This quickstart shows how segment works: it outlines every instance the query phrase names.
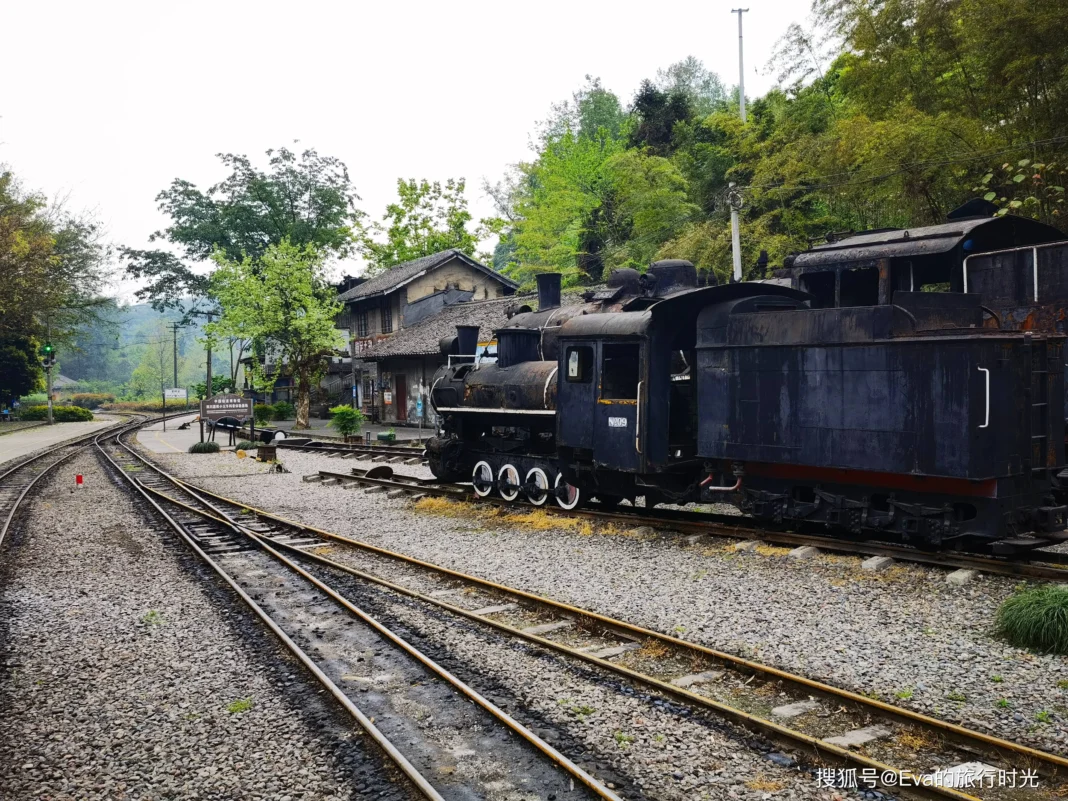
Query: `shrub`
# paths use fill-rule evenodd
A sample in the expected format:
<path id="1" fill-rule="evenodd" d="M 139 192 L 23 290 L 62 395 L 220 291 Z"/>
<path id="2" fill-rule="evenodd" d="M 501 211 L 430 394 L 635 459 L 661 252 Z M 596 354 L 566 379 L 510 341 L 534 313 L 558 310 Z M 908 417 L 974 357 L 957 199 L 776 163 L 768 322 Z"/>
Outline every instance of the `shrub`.
<path id="1" fill-rule="evenodd" d="M 89 409 L 93 408 L 104 403 L 115 402 L 115 396 L 108 393 L 77 393 L 71 396 L 70 401 L 74 406 Z"/>
<path id="2" fill-rule="evenodd" d="M 295 418 L 295 408 L 293 404 L 286 401 L 279 401 L 273 405 L 273 420 L 278 421 L 283 421 Z"/>
<path id="3" fill-rule="evenodd" d="M 103 404 L 102 408 L 107 411 L 126 412 L 163 412 L 163 401 L 161 399 L 152 401 L 147 400 L 139 401 L 120 401 Z M 185 403 L 172 401 L 166 405 L 168 414 L 184 411 Z M 194 411 L 197 407 L 193 405 L 190 411 Z"/>
<path id="4" fill-rule="evenodd" d="M 1017 592 L 1003 603 L 997 613 L 996 624 L 997 632 L 1015 646 L 1039 651 L 1068 654 L 1068 588 L 1061 586 L 1043 586 Z"/>
<path id="5" fill-rule="evenodd" d="M 75 406 L 63 406 L 53 405 L 53 421 L 58 422 L 81 422 L 93 420 L 93 414 L 89 410 Z M 20 419 L 27 421 L 39 421 L 48 419 L 47 405 L 41 405 L 22 408 L 20 412 Z"/>
<path id="6" fill-rule="evenodd" d="M 45 404 L 47 403 L 47 395 L 44 393 L 36 393 L 22 397 L 20 400 L 21 406 L 31 406 Z"/>
<path id="7" fill-rule="evenodd" d="M 235 446 L 237 450 L 250 450 L 258 448 L 258 444 L 248 440 L 244 440 L 239 442 Z"/>
<path id="8" fill-rule="evenodd" d="M 213 441 L 206 441 L 204 442 L 195 442 L 189 449 L 189 453 L 216 453 L 220 451 L 220 447 L 218 443 Z"/>
<path id="9" fill-rule="evenodd" d="M 355 409 L 348 405 L 338 405 L 330 409 L 331 418 L 330 425 L 334 428 L 343 436 L 355 435 L 359 433 L 365 420 L 362 410 Z"/>
<path id="10" fill-rule="evenodd" d="M 274 413 L 274 409 L 272 406 L 265 404 L 255 404 L 253 408 L 253 413 L 256 424 L 261 426 L 272 420 Z"/>

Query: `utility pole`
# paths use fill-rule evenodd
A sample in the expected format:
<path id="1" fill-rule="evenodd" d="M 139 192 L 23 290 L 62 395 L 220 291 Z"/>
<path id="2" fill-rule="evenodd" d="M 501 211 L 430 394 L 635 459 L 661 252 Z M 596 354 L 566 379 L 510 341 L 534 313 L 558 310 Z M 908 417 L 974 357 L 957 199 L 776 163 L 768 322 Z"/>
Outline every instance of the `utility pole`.
<path id="1" fill-rule="evenodd" d="M 172 386 L 176 388 L 178 387 L 178 370 L 177 347 L 177 331 L 181 324 L 177 322 L 172 322 L 173 336 L 173 372 L 174 380 Z"/>
<path id="2" fill-rule="evenodd" d="M 740 117 L 742 122 L 745 123 L 747 118 L 746 114 L 744 80 L 743 38 L 742 29 L 742 14 L 748 12 L 748 8 L 740 8 L 736 9 L 732 9 L 731 13 L 737 13 L 738 17 L 739 59 L 739 85 Z M 736 263 L 736 272 L 740 269 Z"/>
<path id="3" fill-rule="evenodd" d="M 742 268 L 740 244 L 740 230 L 739 211 L 743 204 L 743 199 L 734 182 L 730 182 L 727 199 L 730 207 L 731 219 L 733 272 L 733 281 L 737 283 L 742 281 Z"/>

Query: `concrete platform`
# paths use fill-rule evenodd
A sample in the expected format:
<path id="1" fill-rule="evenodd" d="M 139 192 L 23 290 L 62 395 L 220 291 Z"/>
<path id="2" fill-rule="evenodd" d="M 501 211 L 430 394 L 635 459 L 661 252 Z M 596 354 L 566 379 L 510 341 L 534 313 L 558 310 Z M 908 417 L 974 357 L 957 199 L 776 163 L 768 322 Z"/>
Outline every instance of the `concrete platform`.
<path id="1" fill-rule="evenodd" d="M 0 463 L 18 459 L 30 453 L 91 432 L 101 430 L 110 424 L 117 422 L 118 418 L 107 416 L 100 416 L 89 422 L 61 423 L 39 426 L 13 431 L 0 438 Z"/>
<path id="2" fill-rule="evenodd" d="M 171 418 L 166 421 L 166 429 L 164 433 L 162 421 L 155 423 L 142 429 L 138 432 L 137 439 L 142 446 L 155 453 L 186 453 L 191 445 L 200 441 L 199 423 L 192 423 L 188 430 L 178 430 L 179 425 L 187 421 L 195 420 L 197 414 L 190 414 Z M 221 431 L 216 436 L 221 448 L 225 448 L 229 436 Z"/>

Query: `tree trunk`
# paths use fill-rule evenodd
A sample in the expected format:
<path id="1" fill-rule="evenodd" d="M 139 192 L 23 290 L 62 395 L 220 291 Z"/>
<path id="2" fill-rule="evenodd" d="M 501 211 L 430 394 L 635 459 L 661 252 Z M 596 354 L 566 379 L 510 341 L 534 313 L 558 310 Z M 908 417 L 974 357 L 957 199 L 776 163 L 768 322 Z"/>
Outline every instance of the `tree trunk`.
<path id="1" fill-rule="evenodd" d="M 310 414 L 310 377 L 308 371 L 304 370 L 297 371 L 297 392 L 294 430 L 302 430 L 310 428 L 309 422 Z"/>

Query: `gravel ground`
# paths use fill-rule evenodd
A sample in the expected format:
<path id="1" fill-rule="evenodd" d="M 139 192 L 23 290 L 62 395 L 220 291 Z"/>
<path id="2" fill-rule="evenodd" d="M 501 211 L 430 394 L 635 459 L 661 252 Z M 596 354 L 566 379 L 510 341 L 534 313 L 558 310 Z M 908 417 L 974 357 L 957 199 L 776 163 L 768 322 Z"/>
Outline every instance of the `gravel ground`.
<path id="1" fill-rule="evenodd" d="M 344 719 L 260 625 L 235 607 L 230 595 L 174 542 L 140 528 L 144 521 L 126 493 L 115 486 L 92 455 L 84 454 L 59 469 L 40 492 L 0 555 L 0 799 L 79 799 L 174 798 L 231 799 L 339 799 L 375 797 L 407 798 L 407 793 L 390 784 L 391 767 L 383 767 L 378 754 L 366 751 L 350 720 Z M 73 474 L 84 473 L 86 486 L 74 499 Z"/>
<path id="2" fill-rule="evenodd" d="M 990 636 L 995 610 L 1018 583 L 1011 578 L 985 575 L 963 587 L 947 585 L 944 570 L 901 564 L 877 575 L 862 572 L 858 558 L 826 555 L 805 561 L 788 560 L 785 549 L 761 548 L 759 552 L 740 554 L 729 551 L 724 540 L 688 547 L 681 538 L 557 530 L 541 531 L 487 524 L 469 515 L 446 517 L 415 512 L 406 500 L 301 482 L 301 476 L 326 469 L 342 472 L 368 463 L 286 451 L 281 457 L 291 474 L 257 476 L 267 468 L 251 461 L 238 462 L 233 455 L 204 456 L 175 455 L 164 459 L 175 471 L 221 493 L 281 514 L 441 564 L 687 638 L 972 727 L 1060 754 L 1068 754 L 1068 658 L 1020 651 Z M 420 468 L 405 466 L 402 472 L 419 475 Z"/>

